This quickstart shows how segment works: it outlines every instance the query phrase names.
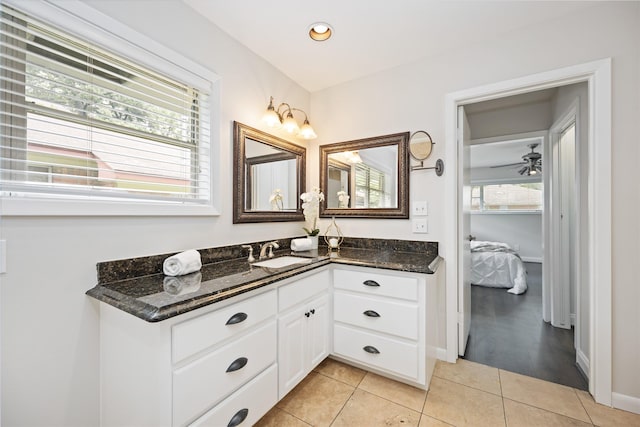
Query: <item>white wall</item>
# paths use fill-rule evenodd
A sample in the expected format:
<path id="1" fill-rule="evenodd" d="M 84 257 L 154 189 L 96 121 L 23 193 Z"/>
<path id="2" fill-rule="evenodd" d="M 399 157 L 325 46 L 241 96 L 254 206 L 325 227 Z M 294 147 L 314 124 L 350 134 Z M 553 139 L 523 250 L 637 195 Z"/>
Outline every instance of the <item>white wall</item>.
<path id="1" fill-rule="evenodd" d="M 99 352 L 98 304 L 83 293 L 96 284 L 96 262 L 260 240 L 267 240 L 302 234 L 302 222 L 232 225 L 232 121 L 237 120 L 251 126 L 264 129 L 259 121 L 272 94 L 278 101 L 286 101 L 308 112 L 310 95 L 270 65 L 224 34 L 180 2 L 166 1 L 115 2 L 104 0 L 89 2 L 93 6 L 214 71 L 221 77 L 220 126 L 220 161 L 213 166 L 219 169 L 221 212 L 220 217 L 74 217 L 70 218 L 36 217 L 26 218 L 2 217 L 0 237 L 8 241 L 7 274 L 0 275 L 2 388 L 2 426 L 99 426 Z"/>
<path id="2" fill-rule="evenodd" d="M 468 113 L 468 117 L 472 139 L 478 139 L 538 131 L 548 129 L 551 123 L 551 114 L 552 112 L 549 101 L 538 102 L 515 106 L 503 109 L 497 109 L 475 113 Z"/>
<path id="3" fill-rule="evenodd" d="M 524 262 L 542 262 L 542 213 L 511 213 L 507 214 L 485 213 L 473 213 L 471 216 L 471 234 L 475 236 L 477 240 L 497 241 L 506 243 L 518 251 Z"/>
<path id="4" fill-rule="evenodd" d="M 446 166 L 455 160 L 445 157 L 444 137 L 445 131 L 444 100 L 447 93 L 609 57 L 613 57 L 612 120 L 613 205 L 612 209 L 613 329 L 613 392 L 635 398 L 640 408 L 640 372 L 635 361 L 640 357 L 640 335 L 632 325 L 640 325 L 640 287 L 636 286 L 636 270 L 640 251 L 638 214 L 640 202 L 637 180 L 629 179 L 629 173 L 640 159 L 637 138 L 640 133 L 639 109 L 640 73 L 638 41 L 640 37 L 640 2 L 598 2 L 568 18 L 551 19 L 545 24 L 519 30 L 486 44 L 470 44 L 467 48 L 419 61 L 420 45 L 431 41 L 416 41 L 416 63 L 397 68 L 312 94 L 311 105 L 321 144 L 404 131 L 427 130 L 436 142 L 433 155 L 426 163 L 430 165 L 442 156 Z M 402 220 L 384 221 L 345 219 L 338 221 L 345 234 L 376 237 L 417 238 L 440 241 L 442 253 L 447 244 L 444 238 L 445 215 L 453 215 L 438 208 L 444 202 L 443 181 L 430 170 L 411 173 L 411 199 L 429 201 L 429 235 L 411 235 L 410 222 Z M 311 183 L 318 182 L 316 166 L 309 171 Z M 309 160 L 310 165 L 317 165 L 317 152 Z"/>

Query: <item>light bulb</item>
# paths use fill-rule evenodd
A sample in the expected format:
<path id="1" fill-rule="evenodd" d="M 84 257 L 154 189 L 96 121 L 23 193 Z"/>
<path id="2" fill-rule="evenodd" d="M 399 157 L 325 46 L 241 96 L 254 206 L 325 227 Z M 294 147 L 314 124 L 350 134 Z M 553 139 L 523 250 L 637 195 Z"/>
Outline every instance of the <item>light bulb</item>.
<path id="1" fill-rule="evenodd" d="M 305 121 L 300 130 L 299 136 L 303 138 L 304 139 L 313 139 L 317 138 L 317 136 L 314 130 L 309 123 L 307 119 L 305 119 Z"/>
<path id="2" fill-rule="evenodd" d="M 282 125 L 285 130 L 290 133 L 295 133 L 299 131 L 299 127 L 297 123 L 293 117 L 292 113 L 289 110 L 289 112 L 282 123 Z"/>

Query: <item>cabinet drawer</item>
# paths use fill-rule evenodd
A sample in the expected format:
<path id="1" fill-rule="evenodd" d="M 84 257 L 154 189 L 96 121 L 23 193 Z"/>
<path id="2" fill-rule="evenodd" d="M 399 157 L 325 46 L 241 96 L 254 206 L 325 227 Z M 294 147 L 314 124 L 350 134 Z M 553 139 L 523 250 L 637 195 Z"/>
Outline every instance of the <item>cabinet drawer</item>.
<path id="1" fill-rule="evenodd" d="M 263 321 L 269 317 L 276 315 L 276 291 L 273 290 L 264 294 L 253 297 L 216 311 L 197 317 L 176 325 L 172 329 L 172 359 L 174 364 L 196 353 L 220 342 Z"/>
<path id="2" fill-rule="evenodd" d="M 338 325 L 334 325 L 334 353 L 353 359 L 357 361 L 414 379 L 418 379 L 418 349 L 417 344 L 410 344 L 364 331 Z M 378 353 L 367 352 L 364 348 L 375 349 Z"/>
<path id="3" fill-rule="evenodd" d="M 173 425 L 182 425 L 209 408 L 245 383 L 274 362 L 276 358 L 277 338 L 276 323 L 274 319 L 263 326 L 235 341 L 224 346 L 173 372 Z"/>
<path id="4" fill-rule="evenodd" d="M 276 404 L 278 399 L 277 378 L 277 365 L 273 365 L 259 375 L 193 423 L 190 425 L 194 427 L 235 425 L 241 427 L 250 426 L 254 424 Z M 231 421 L 233 418 L 235 422 L 232 425 Z"/>
<path id="5" fill-rule="evenodd" d="M 349 324 L 414 340 L 418 340 L 418 306 L 407 302 L 393 301 L 362 295 L 349 294 L 337 291 L 334 295 L 334 320 Z"/>
<path id="6" fill-rule="evenodd" d="M 398 275 L 382 274 L 377 271 L 370 272 L 335 269 L 334 272 L 334 288 L 366 293 L 372 295 L 386 296 L 414 301 L 418 301 L 418 282 L 417 278 Z"/>
<path id="7" fill-rule="evenodd" d="M 279 295 L 278 294 L 279 311 L 283 311 L 308 299 L 321 292 L 328 290 L 330 282 L 330 273 L 326 270 L 301 279 L 293 283 L 283 286 L 278 289 Z"/>

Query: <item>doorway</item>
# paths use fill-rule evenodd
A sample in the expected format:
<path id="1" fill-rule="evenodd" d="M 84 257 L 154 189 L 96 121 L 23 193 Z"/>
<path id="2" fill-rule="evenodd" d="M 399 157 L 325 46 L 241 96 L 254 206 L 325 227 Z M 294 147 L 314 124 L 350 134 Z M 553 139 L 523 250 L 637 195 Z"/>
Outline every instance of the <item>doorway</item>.
<path id="1" fill-rule="evenodd" d="M 584 261 L 588 268 L 588 299 L 591 312 L 589 318 L 589 390 L 598 403 L 611 405 L 611 262 L 610 258 L 611 238 L 611 195 L 609 191 L 611 180 L 611 61 L 607 59 L 565 68 L 449 94 L 446 99 L 447 145 L 447 157 L 451 166 L 446 177 L 446 207 L 459 214 L 449 220 L 447 226 L 447 244 L 445 248 L 445 258 L 449 260 L 446 270 L 446 310 L 447 360 L 453 362 L 457 359 L 460 328 L 469 314 L 459 302 L 464 300 L 464 271 L 460 268 L 465 236 L 460 233 L 463 212 L 461 200 L 463 168 L 465 159 L 463 145 L 459 142 L 458 107 L 477 102 L 585 81 L 589 84 L 589 102 L 588 119 L 590 124 L 587 137 L 589 177 L 586 192 L 589 198 L 588 241 Z"/>

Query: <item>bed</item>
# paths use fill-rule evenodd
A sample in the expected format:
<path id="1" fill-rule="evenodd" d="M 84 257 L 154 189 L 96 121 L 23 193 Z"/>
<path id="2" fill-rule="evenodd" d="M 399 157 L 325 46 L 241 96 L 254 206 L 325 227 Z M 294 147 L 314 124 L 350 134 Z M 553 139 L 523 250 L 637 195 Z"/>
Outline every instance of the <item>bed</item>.
<path id="1" fill-rule="evenodd" d="M 508 288 L 508 292 L 514 294 L 522 294 L 527 290 L 526 277 L 526 272 L 522 261 L 519 254 L 505 243 L 485 241 L 471 241 L 471 284 L 482 286 L 504 288 Z"/>

